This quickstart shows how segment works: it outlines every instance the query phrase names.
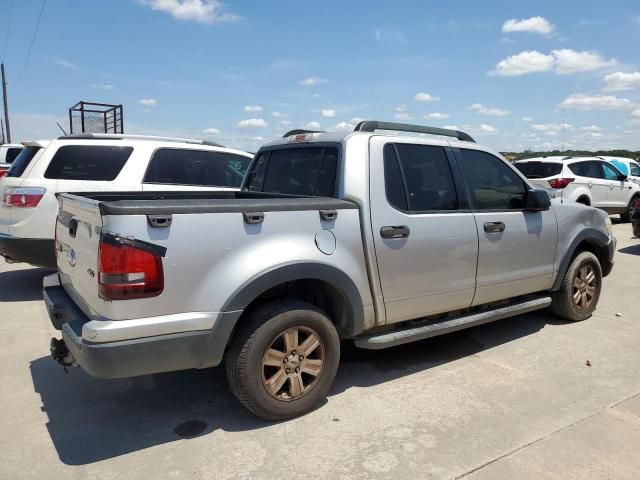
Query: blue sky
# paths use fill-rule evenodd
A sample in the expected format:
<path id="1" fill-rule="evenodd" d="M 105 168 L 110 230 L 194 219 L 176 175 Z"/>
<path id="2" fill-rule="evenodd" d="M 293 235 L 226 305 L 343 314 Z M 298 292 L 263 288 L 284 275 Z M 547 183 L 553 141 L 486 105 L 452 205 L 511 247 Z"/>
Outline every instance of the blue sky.
<path id="1" fill-rule="evenodd" d="M 484 143 L 500 150 L 561 148 L 563 116 L 566 148 L 640 148 L 640 4 L 634 1 L 551 1 L 487 2 L 460 0 L 453 5 L 442 1 L 334 2 L 175 0 L 48 0 L 29 59 L 27 55 L 42 0 L 0 0 L 0 50 L 7 66 L 14 141 L 58 135 L 57 120 L 67 129 L 67 108 L 79 100 L 120 103 L 125 105 L 125 131 L 131 133 L 168 134 L 210 138 L 231 146 L 254 150 L 263 142 L 294 127 L 349 130 L 359 119 L 392 120 L 465 129 Z"/>

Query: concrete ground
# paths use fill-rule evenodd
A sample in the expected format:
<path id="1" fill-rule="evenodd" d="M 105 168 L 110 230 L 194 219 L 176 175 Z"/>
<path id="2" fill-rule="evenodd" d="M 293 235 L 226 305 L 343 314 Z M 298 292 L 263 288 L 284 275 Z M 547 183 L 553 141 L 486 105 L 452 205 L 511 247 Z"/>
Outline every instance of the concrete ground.
<path id="1" fill-rule="evenodd" d="M 0 478 L 115 479 L 153 478 L 270 479 L 290 478 L 331 479 L 401 478 L 406 479 L 445 478 L 494 479 L 530 478 L 585 479 L 640 479 L 640 323 L 637 315 L 640 286 L 640 240 L 631 238 L 630 225 L 615 225 L 619 247 L 612 275 L 606 279 L 597 314 L 583 323 L 563 323 L 544 311 L 385 351 L 363 351 L 347 348 L 334 386 L 325 404 L 303 418 L 275 424 L 255 419 L 230 396 L 223 369 L 180 372 L 111 381 L 93 379 L 76 368 L 66 373 L 48 357 L 49 339 L 56 333 L 49 323 L 40 295 L 40 281 L 46 270 L 0 264 L 0 400 Z M 200 428 L 201 434 L 186 439 L 175 433 L 195 433 Z"/>

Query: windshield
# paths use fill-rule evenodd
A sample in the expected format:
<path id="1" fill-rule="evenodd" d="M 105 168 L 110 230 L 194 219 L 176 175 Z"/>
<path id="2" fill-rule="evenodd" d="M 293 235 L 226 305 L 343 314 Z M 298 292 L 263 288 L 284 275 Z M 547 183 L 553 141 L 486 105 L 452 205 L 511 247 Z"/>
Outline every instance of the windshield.
<path id="1" fill-rule="evenodd" d="M 260 154 L 253 166 L 248 178 L 246 188 L 250 191 L 307 196 L 325 196 L 334 197 L 336 193 L 336 182 L 338 159 L 338 148 L 334 146 L 307 146 L 291 148 L 290 147 L 266 151 Z"/>
<path id="2" fill-rule="evenodd" d="M 546 178 L 560 174 L 562 170 L 562 164 L 558 163 L 542 162 L 518 162 L 513 165 L 529 179 Z"/>
<path id="3" fill-rule="evenodd" d="M 10 168 L 7 174 L 7 177 L 20 177 L 24 172 L 36 154 L 42 147 L 30 146 L 24 148 L 18 155 L 12 163 Z"/>

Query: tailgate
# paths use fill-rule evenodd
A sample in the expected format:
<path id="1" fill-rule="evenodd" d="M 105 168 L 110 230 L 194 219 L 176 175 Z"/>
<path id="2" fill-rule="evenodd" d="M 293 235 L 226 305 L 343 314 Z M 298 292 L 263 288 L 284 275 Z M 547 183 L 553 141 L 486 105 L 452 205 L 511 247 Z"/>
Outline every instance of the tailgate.
<path id="1" fill-rule="evenodd" d="M 63 287 L 85 314 L 91 317 L 96 316 L 96 308 L 99 303 L 97 270 L 99 242 L 102 228 L 102 218 L 100 213 L 98 201 L 69 194 L 58 194 L 59 210 L 56 225 L 56 251 L 60 282 Z"/>

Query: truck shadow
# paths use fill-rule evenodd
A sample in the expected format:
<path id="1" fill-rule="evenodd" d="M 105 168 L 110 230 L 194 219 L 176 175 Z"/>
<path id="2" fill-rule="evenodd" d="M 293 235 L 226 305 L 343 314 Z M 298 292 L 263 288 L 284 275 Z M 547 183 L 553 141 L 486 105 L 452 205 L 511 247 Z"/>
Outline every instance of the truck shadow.
<path id="1" fill-rule="evenodd" d="M 0 302 L 14 302 L 42 300 L 42 280 L 44 276 L 54 273 L 54 270 L 43 268 L 28 268 L 24 269 L 14 270 L 0 272 Z"/>
<path id="2" fill-rule="evenodd" d="M 272 422 L 260 420 L 244 409 L 228 390 L 224 368 L 175 372 L 127 379 L 103 380 L 92 378 L 79 369 L 70 369 L 68 375 L 47 356 L 32 361 L 30 366 L 33 383 L 42 400 L 42 409 L 48 417 L 47 429 L 61 461 L 69 465 L 85 465 L 174 441 L 208 434 L 218 429 L 226 431 L 244 431 L 273 426 Z M 430 369 L 534 333 L 556 321 L 544 312 L 524 316 L 391 349 L 378 351 L 359 350 L 346 342 L 343 348 L 341 366 L 330 396 L 338 394 L 353 386 L 370 387 L 408 375 Z"/>

